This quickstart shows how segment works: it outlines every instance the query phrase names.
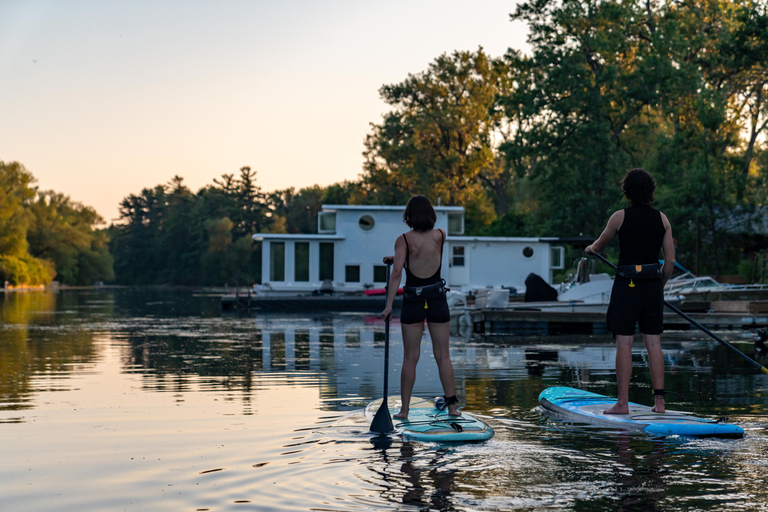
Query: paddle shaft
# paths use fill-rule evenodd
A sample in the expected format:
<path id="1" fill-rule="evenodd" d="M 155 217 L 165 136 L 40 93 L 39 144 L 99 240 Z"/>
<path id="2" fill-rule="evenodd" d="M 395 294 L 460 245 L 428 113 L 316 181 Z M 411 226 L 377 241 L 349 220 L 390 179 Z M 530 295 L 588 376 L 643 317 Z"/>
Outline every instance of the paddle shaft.
<path id="1" fill-rule="evenodd" d="M 387 434 L 394 432 L 394 428 L 391 416 L 388 407 L 388 376 L 389 354 L 389 344 L 390 316 L 385 319 L 385 357 L 383 387 L 383 400 L 372 421 L 370 430 L 379 434 Z M 388 299 L 388 294 L 391 264 L 387 262 L 386 275 L 386 291 L 385 295 Z"/>
<path id="2" fill-rule="evenodd" d="M 711 337 L 722 344 L 729 349 L 740 356 L 746 361 L 756 368 L 768 375 L 768 369 L 761 365 L 756 361 L 748 356 L 726 341 L 721 338 L 704 326 L 665 300 L 664 305 L 693 325 L 698 328 Z M 598 253 L 592 253 L 592 254 L 615 270 L 618 267 Z"/>
<path id="3" fill-rule="evenodd" d="M 384 403 L 387 404 L 388 392 L 388 374 L 389 356 L 390 322 L 391 315 L 385 319 L 385 357 L 384 372 L 383 391 Z M 389 284 L 391 268 L 391 264 L 387 262 L 386 275 L 385 297 L 388 297 Z"/>

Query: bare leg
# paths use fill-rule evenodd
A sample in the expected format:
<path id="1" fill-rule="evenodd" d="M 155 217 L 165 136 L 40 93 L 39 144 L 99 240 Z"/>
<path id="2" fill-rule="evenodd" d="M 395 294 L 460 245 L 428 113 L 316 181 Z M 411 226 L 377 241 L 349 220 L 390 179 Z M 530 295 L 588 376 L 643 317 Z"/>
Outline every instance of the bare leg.
<path id="1" fill-rule="evenodd" d="M 399 413 L 392 415 L 398 419 L 407 419 L 409 411 L 410 401 L 416 378 L 416 368 L 420 355 L 420 349 L 421 339 L 424 328 L 424 322 L 412 324 L 401 324 L 404 349 L 404 356 L 401 375 L 401 408 Z"/>
<path id="2" fill-rule="evenodd" d="M 615 405 L 604 411 L 605 414 L 625 414 L 629 413 L 628 402 L 629 387 L 632 371 L 632 367 L 631 350 L 634 336 L 630 335 L 616 335 L 617 350 L 616 357 L 616 375 L 618 391 L 617 401 Z"/>
<path id="3" fill-rule="evenodd" d="M 661 345 L 660 335 L 652 335 L 642 334 L 648 355 L 652 384 L 654 389 L 664 389 L 664 360 Z M 664 396 L 655 396 L 655 404 L 651 411 L 661 413 L 665 412 L 665 403 Z"/>
<path id="4" fill-rule="evenodd" d="M 432 341 L 434 357 L 438 366 L 439 374 L 445 397 L 451 397 L 455 395 L 455 383 L 453 367 L 450 359 L 449 346 L 450 326 L 450 322 L 440 323 L 428 322 L 429 333 Z M 461 415 L 455 403 L 448 406 L 449 415 L 456 416 Z"/>

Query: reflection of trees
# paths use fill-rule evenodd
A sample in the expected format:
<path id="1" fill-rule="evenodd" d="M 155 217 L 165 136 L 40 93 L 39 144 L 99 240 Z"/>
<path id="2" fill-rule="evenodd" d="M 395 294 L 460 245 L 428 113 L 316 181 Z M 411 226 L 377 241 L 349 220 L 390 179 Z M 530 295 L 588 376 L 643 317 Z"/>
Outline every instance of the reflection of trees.
<path id="1" fill-rule="evenodd" d="M 38 375 L 57 374 L 73 363 L 84 363 L 93 362 L 95 355 L 92 332 L 76 329 L 71 329 L 65 325 L 52 329 L 47 329 L 47 324 L 51 324 L 53 315 L 57 309 L 57 295 L 48 292 L 6 293 L 0 300 L 0 311 L 3 327 L 0 331 L 0 398 L 0 410 L 19 410 L 33 407 L 30 398 L 34 391 L 30 382 Z M 29 333 L 35 331 L 34 336 Z"/>
<path id="2" fill-rule="evenodd" d="M 171 375 L 226 376 L 234 386 L 234 381 L 242 378 L 250 381 L 251 372 L 263 370 L 263 361 L 261 332 L 249 333 L 246 339 L 239 341 L 224 339 L 220 333 L 215 335 L 200 337 L 192 337 L 179 334 L 150 334 L 142 333 L 128 335 L 130 346 L 128 366 L 152 370 L 155 375 Z"/>
<path id="3" fill-rule="evenodd" d="M 14 293 L 6 293 L 2 295 L 2 319 L 4 324 L 13 324 L 26 326 L 35 321 L 49 317 L 49 313 L 56 310 L 56 295 L 49 292 L 22 292 Z"/>

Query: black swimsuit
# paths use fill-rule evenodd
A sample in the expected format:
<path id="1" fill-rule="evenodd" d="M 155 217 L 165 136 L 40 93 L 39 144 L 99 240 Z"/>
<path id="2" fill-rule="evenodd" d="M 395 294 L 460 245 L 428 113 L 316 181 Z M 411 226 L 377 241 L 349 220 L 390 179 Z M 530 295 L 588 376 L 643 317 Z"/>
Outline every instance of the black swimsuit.
<path id="1" fill-rule="evenodd" d="M 418 299 L 414 301 L 408 300 L 404 298 L 401 310 L 400 319 L 400 324 L 410 324 L 423 323 L 425 319 L 431 323 L 445 323 L 450 321 L 450 314 L 446 297 L 430 300 Z M 420 287 L 430 285 L 441 281 L 442 253 L 444 242 L 444 235 L 441 230 L 441 257 L 440 265 L 435 273 L 431 276 L 427 278 L 422 278 L 413 274 L 409 268 L 409 249 L 406 234 L 403 235 L 406 246 L 406 255 L 404 268 L 406 276 L 405 287 Z"/>

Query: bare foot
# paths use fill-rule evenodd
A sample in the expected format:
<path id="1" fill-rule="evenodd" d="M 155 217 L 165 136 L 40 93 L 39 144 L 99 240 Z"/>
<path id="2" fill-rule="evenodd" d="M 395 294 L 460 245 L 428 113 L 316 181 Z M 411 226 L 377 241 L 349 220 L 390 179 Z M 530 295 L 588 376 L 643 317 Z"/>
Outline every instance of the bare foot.
<path id="1" fill-rule="evenodd" d="M 654 407 L 652 407 L 651 411 L 655 413 L 664 413 L 665 411 L 665 402 L 663 397 L 658 397 L 655 399 L 655 403 Z"/>
<path id="2" fill-rule="evenodd" d="M 621 405 L 617 402 L 615 405 L 603 411 L 604 414 L 629 414 L 628 404 L 623 404 Z"/>
<path id="3" fill-rule="evenodd" d="M 461 417 L 461 413 L 455 405 L 452 405 L 448 407 L 449 412 L 449 416 L 457 417 Z"/>
<path id="4" fill-rule="evenodd" d="M 401 410 L 402 411 L 398 413 L 393 415 L 394 418 L 404 420 L 408 419 L 408 411 L 404 412 Z"/>

